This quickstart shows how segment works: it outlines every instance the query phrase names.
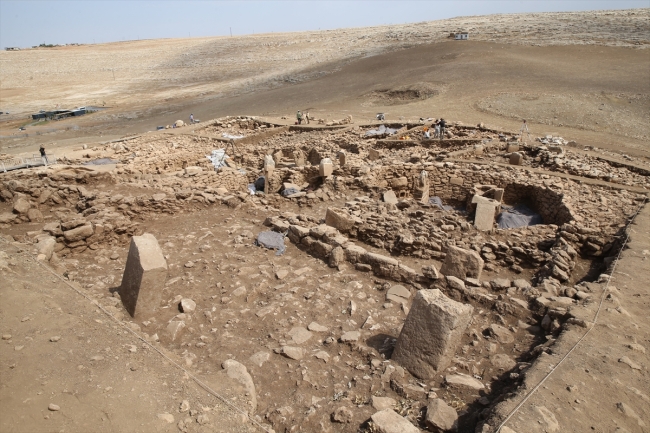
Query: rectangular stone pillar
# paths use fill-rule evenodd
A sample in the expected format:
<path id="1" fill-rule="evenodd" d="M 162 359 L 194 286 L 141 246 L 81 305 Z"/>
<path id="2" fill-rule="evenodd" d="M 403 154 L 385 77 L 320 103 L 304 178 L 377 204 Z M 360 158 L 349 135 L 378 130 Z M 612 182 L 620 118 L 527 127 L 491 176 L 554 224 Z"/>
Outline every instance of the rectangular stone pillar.
<path id="1" fill-rule="evenodd" d="M 517 152 L 520 150 L 520 146 L 517 144 L 508 144 L 506 150 L 507 153 Z"/>
<path id="2" fill-rule="evenodd" d="M 488 231 L 493 229 L 493 226 L 495 217 L 496 207 L 493 203 L 479 202 L 476 209 L 475 216 L 474 224 L 477 229 L 483 231 Z"/>
<path id="3" fill-rule="evenodd" d="M 424 380 L 434 379 L 438 373 L 444 370 L 450 363 L 465 331 L 470 322 L 473 310 L 472 306 L 457 302 L 447 297 L 438 289 L 431 290 L 421 290 L 417 293 L 396 344 L 393 354 L 392 359 L 404 367 L 413 375 Z"/>
<path id="4" fill-rule="evenodd" d="M 121 285 L 119 291 L 122 302 L 129 314 L 136 319 L 145 319 L 151 316 L 160 305 L 164 284 L 167 277 L 167 264 L 157 240 L 152 234 L 146 233 L 141 236 L 136 236 L 132 238 Z"/>
<path id="5" fill-rule="evenodd" d="M 523 156 L 521 153 L 515 152 L 513 153 L 511 153 L 509 163 L 512 165 L 522 165 L 523 161 Z"/>
<path id="6" fill-rule="evenodd" d="M 333 171 L 333 164 L 330 158 L 325 158 L 320 161 L 319 171 L 319 175 L 322 177 L 328 177 L 332 175 Z"/>

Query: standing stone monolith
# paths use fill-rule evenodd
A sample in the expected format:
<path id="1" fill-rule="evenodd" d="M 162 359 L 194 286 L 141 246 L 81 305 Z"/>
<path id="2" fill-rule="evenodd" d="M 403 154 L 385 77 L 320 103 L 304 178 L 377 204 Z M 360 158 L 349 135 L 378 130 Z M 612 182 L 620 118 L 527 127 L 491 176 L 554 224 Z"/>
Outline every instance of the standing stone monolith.
<path id="1" fill-rule="evenodd" d="M 157 240 L 152 234 L 146 233 L 141 236 L 132 237 L 124 273 L 119 292 L 122 301 L 126 309 L 133 318 L 137 319 L 150 317 L 160 304 L 162 297 L 162 293 L 168 270 L 167 264 Z"/>
<path id="2" fill-rule="evenodd" d="M 332 175 L 333 171 L 333 164 L 330 158 L 323 158 L 320 162 L 319 171 L 319 175 L 322 177 L 328 177 Z"/>
<path id="3" fill-rule="evenodd" d="M 509 164 L 514 165 L 522 165 L 523 161 L 523 154 L 518 152 L 514 152 L 510 154 Z"/>
<path id="4" fill-rule="evenodd" d="M 412 374 L 420 379 L 429 380 L 434 378 L 449 365 L 460 342 L 462 336 L 470 322 L 473 310 L 472 306 L 457 302 L 447 297 L 438 289 L 431 290 L 421 290 L 417 293 L 396 344 L 393 354 L 392 359 L 404 367 Z"/>

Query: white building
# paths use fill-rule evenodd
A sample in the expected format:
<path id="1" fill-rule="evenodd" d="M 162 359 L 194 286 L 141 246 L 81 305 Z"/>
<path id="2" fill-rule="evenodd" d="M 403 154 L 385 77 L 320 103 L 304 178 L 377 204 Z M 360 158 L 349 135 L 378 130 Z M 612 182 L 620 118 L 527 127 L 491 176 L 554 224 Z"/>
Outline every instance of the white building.
<path id="1" fill-rule="evenodd" d="M 455 35 L 454 39 L 457 40 L 468 40 L 468 33 L 464 32 L 462 33 L 455 33 Z"/>

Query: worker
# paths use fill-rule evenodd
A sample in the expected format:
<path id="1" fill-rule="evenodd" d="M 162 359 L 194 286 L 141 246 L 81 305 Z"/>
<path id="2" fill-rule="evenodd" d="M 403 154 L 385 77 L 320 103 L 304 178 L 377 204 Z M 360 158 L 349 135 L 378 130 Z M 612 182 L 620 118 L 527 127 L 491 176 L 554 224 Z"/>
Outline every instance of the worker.
<path id="1" fill-rule="evenodd" d="M 442 117 L 439 122 L 440 132 L 440 139 L 443 139 L 444 137 L 446 126 L 446 122 Z"/>
<path id="2" fill-rule="evenodd" d="M 297 124 L 300 125 L 302 121 L 303 116 L 301 111 L 299 110 L 297 113 Z"/>
<path id="3" fill-rule="evenodd" d="M 46 166 L 48 165 L 47 162 L 47 158 L 45 150 L 43 145 L 41 145 L 39 149 L 43 164 Z"/>

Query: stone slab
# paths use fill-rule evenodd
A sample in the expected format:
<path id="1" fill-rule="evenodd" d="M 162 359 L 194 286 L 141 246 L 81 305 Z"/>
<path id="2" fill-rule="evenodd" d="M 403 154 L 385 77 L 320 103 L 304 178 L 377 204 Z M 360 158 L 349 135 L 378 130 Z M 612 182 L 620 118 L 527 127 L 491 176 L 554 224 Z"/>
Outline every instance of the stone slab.
<path id="1" fill-rule="evenodd" d="M 392 359 L 407 369 L 410 373 L 419 378 L 427 380 L 434 378 L 438 372 L 443 370 L 449 365 L 464 332 L 469 324 L 473 310 L 472 306 L 463 304 L 450 299 L 437 289 L 419 291 L 416 295 L 393 352 Z"/>
<path id="2" fill-rule="evenodd" d="M 150 317 L 159 306 L 162 298 L 162 293 L 168 270 L 167 264 L 157 240 L 152 234 L 146 233 L 141 236 L 134 236 L 131 241 L 124 273 L 119 291 L 123 304 L 131 316 L 137 319 L 144 319 Z"/>

